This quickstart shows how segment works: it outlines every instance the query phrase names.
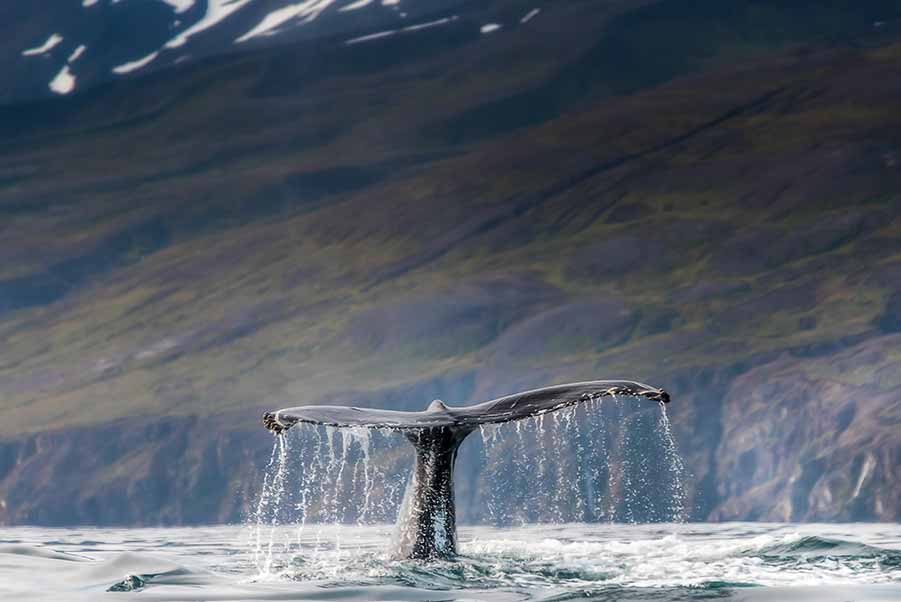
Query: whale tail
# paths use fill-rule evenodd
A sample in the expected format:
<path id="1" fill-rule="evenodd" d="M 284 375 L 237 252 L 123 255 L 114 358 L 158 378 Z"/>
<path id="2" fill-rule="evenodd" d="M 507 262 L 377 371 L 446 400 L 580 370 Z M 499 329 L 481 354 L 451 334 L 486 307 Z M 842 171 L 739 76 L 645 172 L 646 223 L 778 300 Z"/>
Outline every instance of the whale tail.
<path id="1" fill-rule="evenodd" d="M 424 411 L 412 412 L 340 406 L 302 406 L 264 413 L 262 420 L 267 429 L 278 434 L 299 423 L 306 423 L 337 427 L 362 427 L 395 430 L 416 430 L 434 427 L 465 427 L 476 428 L 480 425 L 501 423 L 539 415 L 605 396 L 628 396 L 641 397 L 661 403 L 668 403 L 671 399 L 666 391 L 633 381 L 599 380 L 551 386 L 506 396 L 471 406 L 459 407 L 448 406 L 437 399 Z"/>
<path id="2" fill-rule="evenodd" d="M 337 427 L 364 427 L 401 431 L 415 448 L 416 461 L 398 522 L 398 533 L 393 557 L 427 560 L 451 558 L 456 555 L 456 530 L 453 479 L 453 471 L 459 446 L 469 434 L 483 424 L 495 424 L 537 416 L 605 396 L 627 396 L 640 397 L 663 404 L 671 400 L 666 391 L 636 382 L 603 380 L 559 385 L 518 393 L 471 406 L 459 407 L 448 406 L 436 399 L 422 412 L 410 412 L 338 406 L 305 406 L 268 412 L 263 415 L 263 424 L 274 434 L 280 435 L 298 423 L 305 423 Z"/>

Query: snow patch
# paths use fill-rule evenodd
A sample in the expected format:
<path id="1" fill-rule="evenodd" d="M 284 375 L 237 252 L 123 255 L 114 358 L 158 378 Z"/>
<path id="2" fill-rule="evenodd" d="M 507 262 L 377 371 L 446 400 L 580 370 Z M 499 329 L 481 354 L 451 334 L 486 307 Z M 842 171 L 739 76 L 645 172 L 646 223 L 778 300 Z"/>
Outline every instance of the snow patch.
<path id="1" fill-rule="evenodd" d="M 500 29 L 502 25 L 495 23 L 491 23 L 484 25 L 480 28 L 480 32 L 483 34 L 491 33 Z"/>
<path id="2" fill-rule="evenodd" d="M 295 18 L 302 18 L 304 23 L 309 23 L 318 17 L 335 0 L 308 0 L 303 2 L 285 6 L 266 15 L 261 22 L 248 32 L 236 39 L 236 43 L 244 42 L 255 37 L 273 35 L 278 27 Z"/>
<path id="3" fill-rule="evenodd" d="M 175 13 L 179 14 L 187 11 L 194 6 L 196 0 L 161 0 L 166 4 L 172 6 L 175 12 Z"/>
<path id="4" fill-rule="evenodd" d="M 381 4 L 384 6 L 395 6 L 400 4 L 400 0 L 382 0 Z"/>
<path id="5" fill-rule="evenodd" d="M 355 38 L 346 41 L 345 44 L 349 45 L 364 42 L 385 38 L 403 32 L 411 32 L 426 29 L 443 25 L 457 21 L 459 17 L 455 15 L 453 16 L 444 18 L 428 22 L 420 23 L 407 26 L 400 29 L 388 30 Z"/>
<path id="6" fill-rule="evenodd" d="M 113 68 L 111 72 L 118 74 L 125 74 L 142 68 L 156 59 L 159 53 L 157 51 L 134 61 L 128 62 Z"/>
<path id="7" fill-rule="evenodd" d="M 535 8 L 522 17 L 520 21 L 521 25 L 526 23 L 539 14 L 540 10 L 539 8 Z"/>
<path id="8" fill-rule="evenodd" d="M 23 56 L 35 56 L 43 54 L 51 50 L 63 41 L 63 37 L 56 33 L 52 33 L 49 37 L 42 45 L 32 48 L 24 50 L 21 54 Z"/>
<path id="9" fill-rule="evenodd" d="M 164 46 L 166 48 L 176 48 L 182 46 L 187 42 L 189 38 L 219 23 L 230 15 L 248 4 L 252 0 L 208 0 L 207 8 L 206 12 L 202 18 L 189 28 L 181 32 L 175 37 L 168 41 Z"/>
<path id="10" fill-rule="evenodd" d="M 49 84 L 49 88 L 55 93 L 63 95 L 67 94 L 73 91 L 75 87 L 75 77 L 71 72 L 67 63 L 63 67 Z"/>
<path id="11" fill-rule="evenodd" d="M 350 45 L 374 40 L 384 38 L 395 35 L 398 30 L 388 30 L 351 39 L 346 41 L 345 44 Z"/>
<path id="12" fill-rule="evenodd" d="M 357 0 L 349 4 L 338 9 L 340 13 L 341 12 L 351 11 L 363 8 L 371 4 L 374 0 Z"/>
<path id="13" fill-rule="evenodd" d="M 458 16 L 449 17 L 440 19 L 433 21 L 407 26 L 403 28 L 403 31 L 415 31 L 434 27 L 450 23 L 457 20 Z"/>
<path id="14" fill-rule="evenodd" d="M 70 64 L 79 59 L 86 49 L 86 45 L 79 45 L 70 55 L 66 62 Z"/>
<path id="15" fill-rule="evenodd" d="M 96 5 L 99 1 L 100 0 L 83 0 L 82 5 L 82 6 L 86 8 L 89 7 Z"/>

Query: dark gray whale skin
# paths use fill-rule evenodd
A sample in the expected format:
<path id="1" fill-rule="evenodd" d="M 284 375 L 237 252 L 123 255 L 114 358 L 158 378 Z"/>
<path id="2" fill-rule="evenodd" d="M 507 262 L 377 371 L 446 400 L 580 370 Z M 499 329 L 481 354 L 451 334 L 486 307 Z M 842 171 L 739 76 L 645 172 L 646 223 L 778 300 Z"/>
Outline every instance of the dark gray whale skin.
<path id="1" fill-rule="evenodd" d="M 540 415 L 604 396 L 627 396 L 642 397 L 663 404 L 671 401 L 666 391 L 633 381 L 601 380 L 558 385 L 527 391 L 466 407 L 451 407 L 436 399 L 422 412 L 409 412 L 338 406 L 305 406 L 264 413 L 263 424 L 277 436 L 299 423 L 305 423 L 338 427 L 366 427 L 401 431 L 412 444 L 417 455 L 409 489 L 398 519 L 398 537 L 392 556 L 399 559 L 433 560 L 453 558 L 456 554 L 456 529 L 453 476 L 458 447 L 468 435 L 482 424 L 496 424 Z"/>

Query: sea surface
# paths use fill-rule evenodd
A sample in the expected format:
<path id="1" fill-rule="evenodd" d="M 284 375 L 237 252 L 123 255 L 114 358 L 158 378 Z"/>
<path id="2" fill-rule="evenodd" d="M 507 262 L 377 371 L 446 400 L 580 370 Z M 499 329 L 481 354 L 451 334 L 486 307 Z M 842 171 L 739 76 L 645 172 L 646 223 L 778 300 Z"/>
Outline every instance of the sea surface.
<path id="1" fill-rule="evenodd" d="M 57 529 L 26 527 L 0 529 L 0 601 L 160 600 L 177 601 L 218 600 L 326 600 L 349 601 L 402 600 L 464 601 L 565 600 L 735 600 L 886 601 L 901 602 L 901 524 L 779 524 L 735 523 L 630 525 L 610 524 L 531 525 L 507 528 L 461 527 L 458 561 L 431 563 L 388 560 L 385 554 L 394 526 L 217 526 L 197 528 L 104 529 L 98 528 Z"/>

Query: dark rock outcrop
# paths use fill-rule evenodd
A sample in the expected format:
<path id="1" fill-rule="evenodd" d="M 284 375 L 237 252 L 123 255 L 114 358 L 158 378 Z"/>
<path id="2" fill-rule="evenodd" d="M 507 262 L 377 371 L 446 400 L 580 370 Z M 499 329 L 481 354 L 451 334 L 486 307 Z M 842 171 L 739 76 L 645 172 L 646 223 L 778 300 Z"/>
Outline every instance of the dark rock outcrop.
<path id="1" fill-rule="evenodd" d="M 51 431 L 3 441 L 0 449 L 0 524 L 87 525 L 130 525 L 189 524 L 241 521 L 257 493 L 260 469 L 265 466 L 271 447 L 271 436 L 254 428 L 247 414 L 225 418 L 174 417 L 125 419 L 98 426 Z M 237 430 L 231 420 L 239 421 Z"/>

